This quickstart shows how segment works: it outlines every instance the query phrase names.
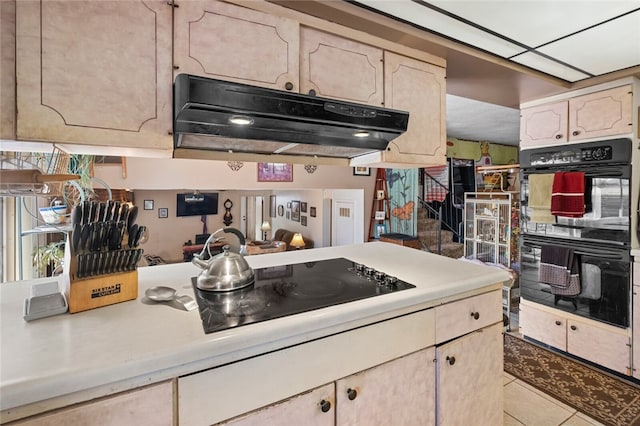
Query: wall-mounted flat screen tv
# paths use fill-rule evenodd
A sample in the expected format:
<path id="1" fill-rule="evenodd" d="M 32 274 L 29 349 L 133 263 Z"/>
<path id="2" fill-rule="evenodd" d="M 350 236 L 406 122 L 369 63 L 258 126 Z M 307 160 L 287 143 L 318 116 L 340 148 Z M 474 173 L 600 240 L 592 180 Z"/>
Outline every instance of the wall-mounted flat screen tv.
<path id="1" fill-rule="evenodd" d="M 177 208 L 176 217 L 192 216 L 213 215 L 218 214 L 218 193 L 177 193 Z"/>

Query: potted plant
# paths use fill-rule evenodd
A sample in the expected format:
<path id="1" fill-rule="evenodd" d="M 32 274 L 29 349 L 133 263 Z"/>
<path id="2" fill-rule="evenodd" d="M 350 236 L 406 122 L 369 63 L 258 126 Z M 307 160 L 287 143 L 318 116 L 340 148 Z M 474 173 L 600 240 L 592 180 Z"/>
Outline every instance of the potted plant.
<path id="1" fill-rule="evenodd" d="M 49 276 L 49 271 L 51 271 L 51 276 L 58 275 L 62 272 L 62 266 L 64 255 L 65 240 L 60 240 L 60 241 L 48 243 L 47 245 L 36 247 L 33 252 L 33 266 L 36 267 L 40 276 Z"/>

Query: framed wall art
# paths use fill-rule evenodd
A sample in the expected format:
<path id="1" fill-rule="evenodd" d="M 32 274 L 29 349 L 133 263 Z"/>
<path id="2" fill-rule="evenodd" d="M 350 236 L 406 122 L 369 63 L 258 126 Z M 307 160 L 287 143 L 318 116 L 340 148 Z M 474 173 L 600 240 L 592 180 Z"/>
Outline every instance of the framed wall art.
<path id="1" fill-rule="evenodd" d="M 258 163 L 258 182 L 293 182 L 293 165 L 289 163 Z"/>
<path id="2" fill-rule="evenodd" d="M 144 200 L 144 210 L 153 210 L 154 206 L 154 200 Z"/>
<path id="3" fill-rule="evenodd" d="M 277 206 L 277 212 L 278 216 L 282 217 L 284 214 L 284 206 L 282 204 Z"/>
<path id="4" fill-rule="evenodd" d="M 158 211 L 158 217 L 161 218 L 168 218 L 168 208 L 159 208 Z"/>
<path id="5" fill-rule="evenodd" d="M 316 207 L 312 207 L 314 206 L 310 207 L 309 213 L 310 217 L 316 217 Z"/>
<path id="6" fill-rule="evenodd" d="M 273 218 L 276 217 L 276 197 L 275 195 L 271 195 L 270 198 L 270 211 L 269 216 Z"/>
<path id="7" fill-rule="evenodd" d="M 291 204 L 292 204 L 291 211 L 291 220 L 298 222 L 300 221 L 300 201 L 292 201 Z"/>
<path id="8" fill-rule="evenodd" d="M 300 205 L 300 212 L 303 213 L 307 213 L 307 202 L 301 202 Z"/>
<path id="9" fill-rule="evenodd" d="M 364 167 L 358 166 L 353 168 L 353 175 L 362 176 L 370 176 L 371 174 L 370 168 L 368 167 Z"/>
<path id="10" fill-rule="evenodd" d="M 307 216 L 300 216 L 300 221 L 302 226 L 307 226 Z"/>

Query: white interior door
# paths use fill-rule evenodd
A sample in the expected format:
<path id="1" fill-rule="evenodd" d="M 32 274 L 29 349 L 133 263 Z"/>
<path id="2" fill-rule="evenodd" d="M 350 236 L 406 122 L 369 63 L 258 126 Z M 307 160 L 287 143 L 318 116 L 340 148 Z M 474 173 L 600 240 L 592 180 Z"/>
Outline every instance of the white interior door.
<path id="1" fill-rule="evenodd" d="M 356 242 L 354 230 L 355 228 L 355 203 L 353 200 L 341 199 L 334 199 L 332 205 L 332 239 L 332 246 L 352 244 Z"/>
<path id="2" fill-rule="evenodd" d="M 247 234 L 247 196 L 241 196 L 240 205 L 240 223 L 239 228 L 242 233 L 246 236 Z"/>

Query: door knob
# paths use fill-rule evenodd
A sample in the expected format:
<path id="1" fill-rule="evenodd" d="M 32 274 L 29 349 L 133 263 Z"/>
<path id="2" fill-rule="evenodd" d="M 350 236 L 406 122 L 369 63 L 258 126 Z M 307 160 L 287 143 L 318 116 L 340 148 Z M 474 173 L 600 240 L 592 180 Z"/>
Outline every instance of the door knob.
<path id="1" fill-rule="evenodd" d="M 326 413 L 327 412 L 331 409 L 331 402 L 326 400 L 321 400 L 320 403 L 320 407 L 322 412 Z"/>
<path id="2" fill-rule="evenodd" d="M 349 388 L 347 390 L 347 396 L 349 400 L 354 400 L 357 396 L 357 392 L 355 389 Z"/>

